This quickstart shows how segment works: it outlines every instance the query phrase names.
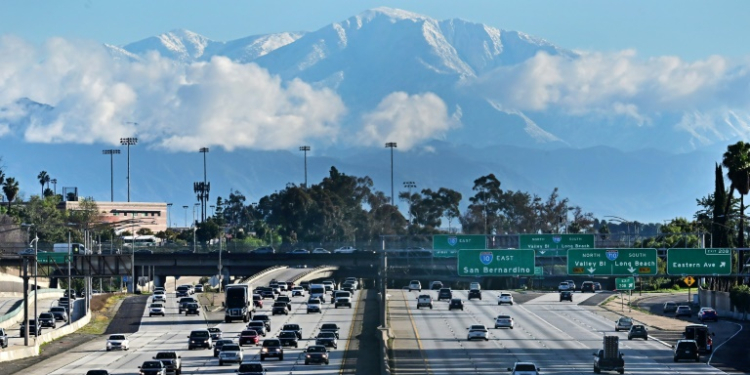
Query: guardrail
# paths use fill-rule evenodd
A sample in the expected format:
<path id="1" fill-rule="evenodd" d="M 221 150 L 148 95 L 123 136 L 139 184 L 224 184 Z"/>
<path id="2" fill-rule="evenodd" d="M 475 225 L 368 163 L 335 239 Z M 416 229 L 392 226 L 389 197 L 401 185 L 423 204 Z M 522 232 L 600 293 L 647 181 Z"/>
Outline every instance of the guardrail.
<path id="1" fill-rule="evenodd" d="M 4 315 L 0 317 L 0 328 L 6 328 L 6 329 L 15 324 L 22 319 L 22 316 L 19 317 L 23 311 L 24 307 L 23 303 L 18 306 Z M 38 289 L 39 294 L 38 299 L 43 299 L 56 298 L 63 297 L 64 291 L 60 289 Z M 35 291 L 29 292 L 29 301 L 33 301 Z"/>
<path id="2" fill-rule="evenodd" d="M 280 269 L 285 269 L 289 267 L 287 266 L 272 266 L 261 271 L 246 279 L 241 282 L 244 283 L 251 283 L 257 279 L 269 273 Z"/>
<path id="3" fill-rule="evenodd" d="M 91 314 L 87 314 L 80 319 L 70 324 L 41 335 L 36 338 L 34 346 L 17 346 L 0 351 L 0 362 L 10 361 L 23 358 L 38 356 L 40 352 L 40 346 L 76 331 L 89 323 L 91 318 Z"/>

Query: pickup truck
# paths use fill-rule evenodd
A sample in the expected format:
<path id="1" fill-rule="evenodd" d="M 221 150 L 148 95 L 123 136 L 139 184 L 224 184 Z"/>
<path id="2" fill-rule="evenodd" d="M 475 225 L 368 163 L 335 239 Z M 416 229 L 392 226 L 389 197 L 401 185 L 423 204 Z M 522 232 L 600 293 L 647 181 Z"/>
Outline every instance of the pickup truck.
<path id="1" fill-rule="evenodd" d="M 165 351 L 163 352 L 157 352 L 153 359 L 159 360 L 166 366 L 167 370 L 166 372 L 172 374 L 181 375 L 181 356 L 174 351 Z"/>
<path id="2" fill-rule="evenodd" d="M 0 328 L 0 347 L 3 348 L 7 348 L 9 344 L 9 339 L 7 334 L 4 328 Z"/>
<path id="3" fill-rule="evenodd" d="M 625 370 L 624 367 L 625 363 L 623 358 L 623 354 L 619 351 L 619 336 L 604 336 L 603 343 L 603 349 L 601 349 L 597 352 L 593 353 L 594 357 L 593 369 L 594 373 L 598 374 L 602 371 L 616 371 L 623 375 Z"/>
<path id="4" fill-rule="evenodd" d="M 431 309 L 433 308 L 432 297 L 427 294 L 423 294 L 418 296 L 417 303 L 417 310 L 421 307 L 428 307 Z"/>

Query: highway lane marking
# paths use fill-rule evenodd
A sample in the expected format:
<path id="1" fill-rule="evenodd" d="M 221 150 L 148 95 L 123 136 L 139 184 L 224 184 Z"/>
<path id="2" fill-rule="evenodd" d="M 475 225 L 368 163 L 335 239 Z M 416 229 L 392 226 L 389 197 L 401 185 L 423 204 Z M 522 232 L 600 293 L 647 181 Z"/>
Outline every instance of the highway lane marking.
<path id="1" fill-rule="evenodd" d="M 734 333 L 731 337 L 726 340 L 712 350 L 712 353 L 707 362 L 707 365 L 710 365 L 710 363 L 714 355 L 719 349 L 721 347 L 728 342 L 737 335 L 743 330 L 743 326 L 742 325 L 737 323 L 731 322 L 732 323 L 737 325 L 740 327 L 738 331 Z"/>
<path id="2" fill-rule="evenodd" d="M 419 336 L 418 331 L 409 307 L 406 301 L 407 301 L 406 297 L 403 290 L 401 290 L 403 301 L 405 307 L 411 323 L 417 342 L 419 351 L 424 363 L 427 374 L 432 374 L 429 364 L 424 354 L 422 344 Z"/>
<path id="3" fill-rule="evenodd" d="M 354 317 L 358 311 L 362 301 L 362 296 L 366 290 L 359 290 L 359 295 L 356 302 L 356 307 L 352 312 L 352 323 L 349 330 L 347 344 L 342 357 L 341 366 L 339 373 L 339 375 L 343 374 L 345 370 L 345 365 L 348 358 L 349 348 L 353 341 L 352 336 L 354 328 Z M 364 309 L 362 309 L 362 315 L 364 315 Z"/>

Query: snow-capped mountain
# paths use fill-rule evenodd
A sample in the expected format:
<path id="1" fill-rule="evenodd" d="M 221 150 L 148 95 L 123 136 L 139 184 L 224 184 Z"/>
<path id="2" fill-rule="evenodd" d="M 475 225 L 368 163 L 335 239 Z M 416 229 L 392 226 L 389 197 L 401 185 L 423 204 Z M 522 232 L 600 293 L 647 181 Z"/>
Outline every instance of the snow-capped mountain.
<path id="1" fill-rule="evenodd" d="M 689 215 L 696 199 L 713 190 L 713 167 L 726 145 L 750 134 L 746 114 L 736 113 L 715 124 L 705 121 L 698 112 L 654 111 L 650 118 L 641 118 L 637 108 L 614 101 L 611 111 L 597 110 L 583 111 L 576 107 L 520 105 L 519 97 L 531 102 L 561 94 L 565 89 L 595 92 L 581 101 L 595 101 L 597 77 L 576 87 L 555 88 L 540 92 L 524 92 L 526 81 L 514 81 L 523 75 L 531 86 L 535 77 L 551 73 L 537 64 L 553 62 L 562 66 L 554 75 L 575 74 L 565 64 L 575 65 L 586 53 L 562 48 L 538 37 L 459 19 L 439 20 L 398 9 L 376 8 L 310 32 L 289 32 L 250 36 L 229 41 L 217 41 L 187 30 L 176 30 L 121 46 L 105 45 L 111 56 L 135 62 L 155 53 L 183 64 L 203 63 L 221 55 L 241 64 L 256 64 L 286 83 L 298 79 L 316 88 L 328 88 L 340 97 L 347 109 L 340 126 L 353 134 L 361 129 L 364 115 L 378 106 L 386 95 L 401 92 L 411 95 L 432 93 L 441 99 L 459 123 L 439 136 L 422 142 L 409 150 L 399 149 L 401 161 L 395 178 L 418 181 L 420 188 L 448 187 L 462 191 L 465 203 L 472 194 L 470 182 L 484 174 L 497 173 L 505 188 L 528 191 L 545 197 L 555 186 L 574 203 L 599 215 L 614 214 L 640 220 Z M 300 177 L 302 165 L 293 152 L 238 149 L 235 154 L 211 150 L 218 166 L 211 179 L 218 192 L 250 187 L 253 199 L 283 187 L 290 180 L 289 173 Z M 381 144 L 376 148 L 361 148 L 335 143 L 323 146 L 312 144 L 317 153 L 311 159 L 311 182 L 321 179 L 332 165 L 349 174 L 374 177 L 376 189 L 386 191 L 389 175 Z M 143 201 L 180 201 L 169 186 L 184 186 L 186 200 L 193 199 L 190 187 L 195 177 L 176 168 L 193 162 L 194 155 L 175 154 L 161 155 L 149 148 L 150 171 L 148 180 L 133 179 Z M 32 98 L 14 103 L 32 112 L 53 112 L 49 106 L 40 106 Z M 108 196 L 108 179 L 101 179 L 99 187 L 87 189 Z M 15 122 L 19 128 L 30 122 L 43 122 L 45 114 L 37 114 L 32 120 L 20 119 Z M 494 96 L 493 88 L 515 87 L 518 89 Z M 52 169 L 49 160 L 37 159 L 43 166 L 26 170 Z M 262 162 L 241 164 L 231 162 L 238 157 Z M 66 159 L 53 160 L 57 167 L 65 169 Z M 99 181 L 90 169 L 85 181 Z M 23 162 L 35 161 L 36 154 Z M 6 110 L 0 107 L 0 120 Z"/>

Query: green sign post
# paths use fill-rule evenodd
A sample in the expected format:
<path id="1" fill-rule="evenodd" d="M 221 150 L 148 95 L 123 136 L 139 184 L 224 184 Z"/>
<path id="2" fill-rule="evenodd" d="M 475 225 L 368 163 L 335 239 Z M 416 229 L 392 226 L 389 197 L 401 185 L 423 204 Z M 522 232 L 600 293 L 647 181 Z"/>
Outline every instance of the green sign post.
<path id="1" fill-rule="evenodd" d="M 626 277 L 622 278 L 616 278 L 616 289 L 619 290 L 634 290 L 635 288 L 635 281 L 633 277 Z"/>
<path id="2" fill-rule="evenodd" d="M 545 257 L 566 256 L 566 249 L 587 249 L 594 248 L 594 234 L 521 234 L 519 237 L 519 248 L 524 249 L 532 249 L 536 251 L 536 257 Z"/>
<path id="3" fill-rule="evenodd" d="M 694 276 L 703 275 L 727 275 L 731 274 L 732 268 L 731 264 L 732 260 L 732 254 L 731 249 L 725 248 L 675 248 L 667 250 L 667 274 L 672 275 L 690 275 Z"/>
<path id="4" fill-rule="evenodd" d="M 619 275 L 655 275 L 658 270 L 656 249 L 650 248 L 645 248 L 641 249 L 569 249 L 567 256 L 567 273 L 570 275 L 606 275 L 610 276 Z"/>
<path id="5" fill-rule="evenodd" d="M 457 267 L 459 276 L 533 276 L 535 271 L 535 259 L 533 250 L 525 249 L 498 249 L 488 250 L 485 249 L 481 250 L 461 250 L 458 254 Z"/>
<path id="6" fill-rule="evenodd" d="M 486 249 L 486 236 L 482 235 L 433 235 L 433 250 L 448 250 L 471 249 Z"/>

